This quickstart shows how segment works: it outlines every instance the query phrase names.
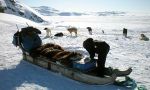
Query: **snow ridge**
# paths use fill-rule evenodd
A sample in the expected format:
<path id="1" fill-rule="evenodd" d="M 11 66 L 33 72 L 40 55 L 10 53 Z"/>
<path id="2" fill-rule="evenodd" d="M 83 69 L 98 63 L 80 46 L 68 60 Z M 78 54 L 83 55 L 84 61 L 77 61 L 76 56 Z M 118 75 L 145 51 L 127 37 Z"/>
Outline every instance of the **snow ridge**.
<path id="1" fill-rule="evenodd" d="M 36 11 L 24 4 L 21 4 L 20 2 L 13 0 L 0 0 L 1 5 L 4 9 L 4 13 L 11 14 L 23 17 L 38 23 L 44 22 L 43 17 L 42 19 L 42 15 L 38 14 Z"/>

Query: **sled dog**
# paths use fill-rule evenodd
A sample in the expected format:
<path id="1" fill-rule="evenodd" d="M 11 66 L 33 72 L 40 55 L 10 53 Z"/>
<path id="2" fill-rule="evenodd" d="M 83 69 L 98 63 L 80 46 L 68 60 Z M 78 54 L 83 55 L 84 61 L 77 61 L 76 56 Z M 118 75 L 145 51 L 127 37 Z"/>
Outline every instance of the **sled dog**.
<path id="1" fill-rule="evenodd" d="M 77 37 L 77 28 L 76 27 L 72 27 L 67 29 L 71 35 L 72 37 L 72 32 L 74 32 Z"/>

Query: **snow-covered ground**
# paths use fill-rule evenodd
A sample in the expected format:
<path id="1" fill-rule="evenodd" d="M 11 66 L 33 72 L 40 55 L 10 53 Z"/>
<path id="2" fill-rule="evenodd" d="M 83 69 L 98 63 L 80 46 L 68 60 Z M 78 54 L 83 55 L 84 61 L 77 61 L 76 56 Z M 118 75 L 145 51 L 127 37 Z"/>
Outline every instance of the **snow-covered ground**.
<path id="1" fill-rule="evenodd" d="M 130 89 L 124 88 L 112 85 L 89 85 L 72 80 L 65 77 L 59 74 L 48 71 L 37 66 L 31 64 L 22 60 L 22 55 L 21 50 L 12 45 L 12 36 L 17 30 L 16 24 L 18 25 L 19 29 L 26 26 L 26 22 L 40 29 L 43 32 L 40 36 L 44 43 L 50 42 L 61 45 L 63 47 L 67 50 L 79 52 L 84 55 L 88 55 L 88 54 L 82 45 L 83 41 L 88 38 L 91 37 L 98 40 L 104 40 L 110 45 L 111 49 L 107 57 L 106 66 L 111 66 L 115 68 L 125 69 L 129 67 L 133 67 L 133 72 L 129 76 L 136 81 L 138 85 L 144 85 L 149 90 L 150 88 L 150 61 L 149 63 L 150 57 L 150 41 L 143 41 L 139 40 L 141 32 L 150 38 L 150 16 L 98 16 L 100 17 L 92 16 L 83 16 L 77 17 L 73 16 L 67 17 L 58 16 L 46 17 L 47 20 L 55 22 L 48 27 L 53 27 L 52 31 L 52 35 L 58 32 L 62 32 L 66 35 L 60 38 L 52 36 L 51 38 L 45 38 L 45 32 L 43 28 L 49 26 L 40 25 L 33 22 L 16 16 L 5 14 L 0 14 L 0 54 L 0 90 L 132 90 Z M 78 27 L 78 37 L 73 36 L 71 37 L 69 33 L 65 27 L 70 25 Z M 128 31 L 128 38 L 124 38 L 122 35 L 122 29 L 127 27 Z M 86 27 L 90 25 L 93 29 L 93 35 L 89 35 Z M 103 35 L 102 30 L 104 30 L 104 34 Z"/>

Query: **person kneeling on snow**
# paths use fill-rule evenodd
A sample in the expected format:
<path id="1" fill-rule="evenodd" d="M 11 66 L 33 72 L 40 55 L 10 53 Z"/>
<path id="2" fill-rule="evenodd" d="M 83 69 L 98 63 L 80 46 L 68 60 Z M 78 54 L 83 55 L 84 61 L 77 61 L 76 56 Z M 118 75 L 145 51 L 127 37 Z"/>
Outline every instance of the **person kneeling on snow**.
<path id="1" fill-rule="evenodd" d="M 110 46 L 104 41 L 100 41 L 94 40 L 91 38 L 86 39 L 83 43 L 83 47 L 87 50 L 90 55 L 91 60 L 96 60 L 94 58 L 96 53 L 97 55 L 98 53 L 98 58 L 97 63 L 98 67 L 97 65 L 98 75 L 99 76 L 103 77 L 104 76 L 105 68 L 105 64 L 107 55 L 110 49 Z"/>

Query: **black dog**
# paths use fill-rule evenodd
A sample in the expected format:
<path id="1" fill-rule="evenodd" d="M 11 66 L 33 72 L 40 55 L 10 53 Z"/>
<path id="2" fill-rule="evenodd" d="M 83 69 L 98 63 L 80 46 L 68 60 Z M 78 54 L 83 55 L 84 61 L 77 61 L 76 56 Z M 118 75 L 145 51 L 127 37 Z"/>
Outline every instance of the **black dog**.
<path id="1" fill-rule="evenodd" d="M 127 37 L 127 29 L 125 28 L 123 28 L 123 36 L 126 37 Z"/>
<path id="2" fill-rule="evenodd" d="M 54 36 L 60 37 L 64 36 L 62 32 L 58 33 L 57 32 Z"/>
<path id="3" fill-rule="evenodd" d="M 89 34 L 92 35 L 92 28 L 91 27 L 87 27 Z"/>

